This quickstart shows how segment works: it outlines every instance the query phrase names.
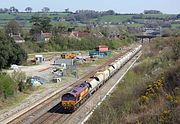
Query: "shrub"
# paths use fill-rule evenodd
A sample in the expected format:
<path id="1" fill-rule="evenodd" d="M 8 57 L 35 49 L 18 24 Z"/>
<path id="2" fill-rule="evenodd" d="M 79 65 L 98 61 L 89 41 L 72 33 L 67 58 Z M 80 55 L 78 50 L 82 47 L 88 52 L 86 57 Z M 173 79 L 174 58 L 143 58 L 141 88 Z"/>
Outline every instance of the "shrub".
<path id="1" fill-rule="evenodd" d="M 8 98 L 6 97 L 13 96 L 14 95 L 16 90 L 15 90 L 17 86 L 15 82 L 10 76 L 6 75 L 0 75 L 0 94 L 1 98 L 6 99 Z"/>
<path id="2" fill-rule="evenodd" d="M 178 64 L 174 66 L 169 68 L 168 71 L 165 72 L 165 86 L 166 90 L 172 93 L 173 93 L 173 91 L 176 87 L 180 87 L 180 64 Z"/>

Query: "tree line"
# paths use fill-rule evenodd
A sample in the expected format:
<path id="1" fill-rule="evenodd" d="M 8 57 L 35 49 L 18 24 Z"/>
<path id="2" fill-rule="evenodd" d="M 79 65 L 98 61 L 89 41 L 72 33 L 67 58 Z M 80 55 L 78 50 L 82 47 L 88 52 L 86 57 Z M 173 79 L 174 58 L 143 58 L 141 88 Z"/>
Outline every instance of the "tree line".
<path id="1" fill-rule="evenodd" d="M 70 14 L 66 17 L 64 18 L 68 21 L 78 21 L 83 22 L 88 20 L 89 19 L 97 18 L 102 16 L 111 15 L 115 15 L 115 12 L 112 10 L 105 11 L 101 11 L 87 10 L 78 10 L 74 13 Z"/>
<path id="2" fill-rule="evenodd" d="M 18 64 L 18 65 L 23 63 L 27 58 L 27 54 L 24 49 L 23 49 L 17 44 L 16 44 L 12 38 L 4 33 L 5 32 L 0 31 L 0 58 L 1 62 L 0 60 L 0 71 L 3 68 L 9 67 L 12 64 Z"/>
<path id="3" fill-rule="evenodd" d="M 18 13 L 19 11 L 19 9 L 15 8 L 17 7 L 12 6 L 9 8 L 0 8 L 0 13 Z M 44 7 L 40 10 L 43 12 L 49 12 L 50 10 L 50 8 L 48 7 Z M 32 12 L 33 8 L 31 7 L 26 7 L 25 10 L 27 12 Z"/>
<path id="4" fill-rule="evenodd" d="M 2 72 L 2 69 L 10 67 L 10 65 L 15 64 L 19 65 L 26 61 L 27 59 L 27 54 L 24 49 L 23 49 L 17 44 L 14 41 L 11 37 L 7 35 L 2 31 L 0 31 L 0 102 L 3 101 L 9 97 L 14 96 L 19 92 L 22 92 L 30 86 L 30 83 L 24 82 L 24 81 L 26 78 L 25 74 L 21 72 L 14 72 L 11 76 L 6 74 L 7 73 Z"/>

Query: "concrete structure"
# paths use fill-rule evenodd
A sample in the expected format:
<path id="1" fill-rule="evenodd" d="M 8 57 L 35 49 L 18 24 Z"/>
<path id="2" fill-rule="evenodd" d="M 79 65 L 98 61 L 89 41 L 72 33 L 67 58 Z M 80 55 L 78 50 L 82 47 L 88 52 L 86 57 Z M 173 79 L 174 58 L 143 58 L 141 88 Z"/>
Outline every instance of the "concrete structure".
<path id="1" fill-rule="evenodd" d="M 149 43 L 152 38 L 156 38 L 158 36 L 152 35 L 136 35 L 137 38 L 141 39 L 142 44 L 144 40 L 145 39 L 149 39 Z"/>
<path id="2" fill-rule="evenodd" d="M 62 66 L 60 65 L 65 64 L 67 66 L 73 66 L 74 64 L 74 59 L 57 59 L 54 61 L 54 65 L 57 65 Z"/>

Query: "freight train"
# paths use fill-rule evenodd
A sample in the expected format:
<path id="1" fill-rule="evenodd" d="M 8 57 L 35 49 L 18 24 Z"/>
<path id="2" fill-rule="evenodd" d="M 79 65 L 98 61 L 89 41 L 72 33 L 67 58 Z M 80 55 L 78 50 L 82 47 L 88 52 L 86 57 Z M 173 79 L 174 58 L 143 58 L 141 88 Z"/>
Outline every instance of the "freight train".
<path id="1" fill-rule="evenodd" d="M 139 45 L 139 46 L 133 49 L 124 55 L 117 59 L 102 70 L 95 73 L 94 76 L 88 79 L 79 85 L 75 87 L 71 90 L 63 95 L 62 96 L 61 101 L 61 105 L 63 109 L 67 112 L 72 112 L 76 110 L 83 102 L 95 92 L 111 77 L 125 64 L 134 56 L 141 50 L 142 45 Z"/>

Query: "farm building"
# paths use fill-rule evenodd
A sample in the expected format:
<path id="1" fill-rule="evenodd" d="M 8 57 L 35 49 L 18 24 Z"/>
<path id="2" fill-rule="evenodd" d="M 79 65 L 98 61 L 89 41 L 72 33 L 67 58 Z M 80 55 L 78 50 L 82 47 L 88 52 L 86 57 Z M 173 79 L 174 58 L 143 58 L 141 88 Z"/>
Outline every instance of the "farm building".
<path id="1" fill-rule="evenodd" d="M 41 40 L 45 41 L 49 41 L 52 36 L 52 33 L 45 33 L 41 31 Z"/>
<path id="2" fill-rule="evenodd" d="M 21 34 L 16 35 L 10 34 L 10 37 L 12 37 L 16 43 L 24 43 L 25 41 L 21 36 Z"/>

